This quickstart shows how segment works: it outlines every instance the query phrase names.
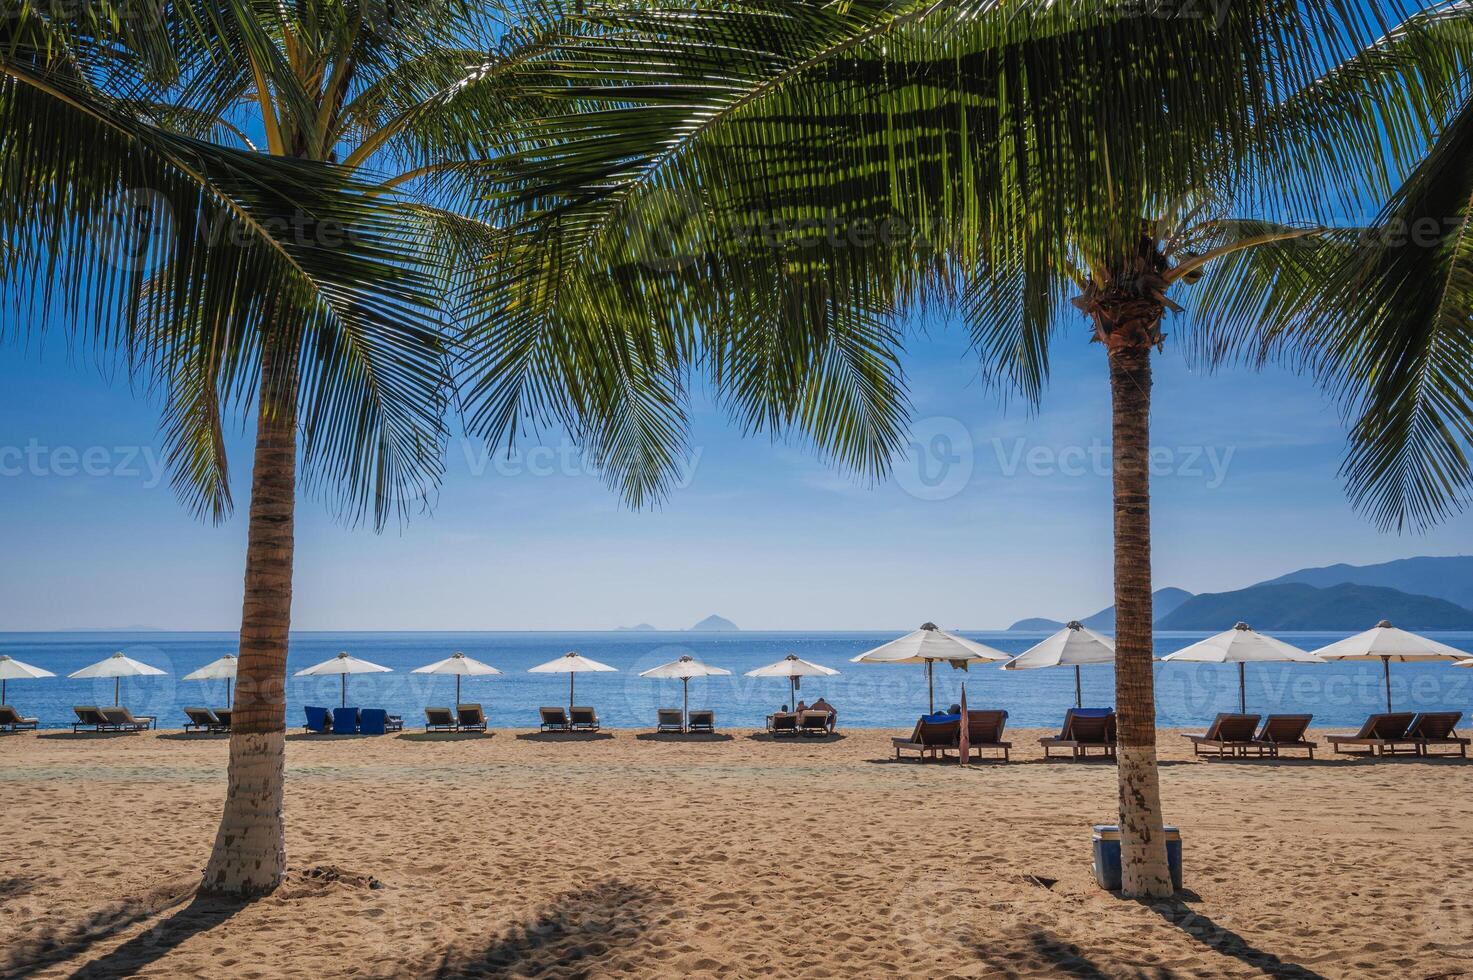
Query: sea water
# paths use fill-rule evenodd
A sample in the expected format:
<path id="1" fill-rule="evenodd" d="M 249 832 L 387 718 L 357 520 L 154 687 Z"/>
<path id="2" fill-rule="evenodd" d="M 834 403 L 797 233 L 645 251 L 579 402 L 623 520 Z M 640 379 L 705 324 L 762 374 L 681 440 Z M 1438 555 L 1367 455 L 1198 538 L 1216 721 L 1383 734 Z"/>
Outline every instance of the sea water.
<path id="1" fill-rule="evenodd" d="M 929 704 L 924 666 L 852 664 L 848 658 L 896 637 L 902 632 L 304 632 L 291 634 L 288 675 L 343 652 L 391 668 L 391 673 L 348 676 L 347 704 L 388 709 L 412 726 L 422 724 L 424 706 L 454 703 L 455 678 L 409 672 L 459 651 L 504 671 L 500 676 L 462 678 L 462 701 L 484 704 L 492 727 L 536 727 L 538 706 L 568 705 L 568 674 L 528 674 L 527 669 L 573 650 L 618 669 L 615 673 L 576 674 L 576 704 L 594 706 L 604 727 L 653 727 L 657 708 L 681 706 L 681 682 L 641 678 L 638 673 L 687 654 L 733 674 L 690 681 L 690 707 L 713 709 L 721 727 L 761 727 L 767 714 L 792 701 L 787 679 L 743 677 L 746 671 L 794 655 L 841 671 L 837 676 L 804 678 L 798 697 L 810 702 L 822 695 L 837 708 L 840 727 L 908 728 Z M 183 675 L 238 648 L 234 632 L 71 632 L 67 633 L 0 633 L 0 652 L 58 674 L 56 678 L 7 682 L 7 702 L 51 729 L 73 722 L 72 705 L 112 704 L 113 680 L 70 680 L 66 675 L 118 651 L 167 672 L 162 676 L 122 679 L 119 698 L 135 715 L 154 714 L 163 728 L 181 727 L 186 706 L 225 707 L 225 681 L 184 682 Z M 1382 665 L 1377 661 L 1322 664 L 1249 664 L 1246 670 L 1248 711 L 1313 713 L 1316 725 L 1352 727 L 1385 706 Z M 1055 727 L 1074 700 L 1073 668 L 1003 671 L 998 665 L 974 664 L 966 671 L 935 665 L 935 704 L 942 708 L 958 700 L 964 683 L 970 708 L 1006 708 L 1011 727 Z M 1238 710 L 1237 666 L 1159 662 L 1154 669 L 1158 725 L 1173 727 L 1201 726 L 1217 712 Z M 1392 663 L 1392 696 L 1397 710 L 1469 710 L 1473 708 L 1473 671 L 1443 663 Z M 288 726 L 301 727 L 307 704 L 336 706 L 341 702 L 340 677 L 287 677 Z M 1084 705 L 1113 705 L 1114 679 L 1110 665 L 1082 668 Z M 1046 634 L 1017 632 L 969 632 L 963 634 L 1011 655 L 1022 652 Z M 1312 649 L 1345 637 L 1344 633 L 1275 633 L 1300 648 Z M 1205 637 L 1206 633 L 1157 633 L 1158 658 Z M 1461 650 L 1473 650 L 1473 633 L 1440 633 L 1435 637 Z"/>

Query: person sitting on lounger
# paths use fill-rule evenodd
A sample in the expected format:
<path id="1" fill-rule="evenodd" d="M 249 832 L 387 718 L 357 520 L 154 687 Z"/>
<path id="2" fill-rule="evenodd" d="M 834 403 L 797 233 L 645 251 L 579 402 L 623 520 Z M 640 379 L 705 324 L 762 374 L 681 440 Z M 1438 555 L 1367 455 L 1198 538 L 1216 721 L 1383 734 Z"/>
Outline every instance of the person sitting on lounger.
<path id="1" fill-rule="evenodd" d="M 818 698 L 807 710 L 816 711 L 823 711 L 828 714 L 827 729 L 831 733 L 835 730 L 837 713 L 835 708 L 822 697 Z"/>

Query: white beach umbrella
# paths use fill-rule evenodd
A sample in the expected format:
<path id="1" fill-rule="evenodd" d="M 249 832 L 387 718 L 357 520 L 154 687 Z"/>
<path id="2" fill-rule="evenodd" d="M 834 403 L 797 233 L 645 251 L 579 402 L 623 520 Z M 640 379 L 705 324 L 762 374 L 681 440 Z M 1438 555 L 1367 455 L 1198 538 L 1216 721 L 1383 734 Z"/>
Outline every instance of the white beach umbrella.
<path id="1" fill-rule="evenodd" d="M 1234 663 L 1238 665 L 1240 685 L 1240 711 L 1246 713 L 1245 667 L 1249 662 L 1287 662 L 1324 663 L 1319 656 L 1253 630 L 1245 623 L 1239 622 L 1233 628 L 1188 646 L 1162 658 L 1162 662 Z"/>
<path id="2" fill-rule="evenodd" d="M 1053 634 L 1003 665 L 1003 669 L 1013 670 L 1068 666 L 1074 666 L 1076 685 L 1076 707 L 1082 707 L 1081 665 L 1111 663 L 1115 661 L 1115 649 L 1111 640 L 1085 627 L 1079 621 L 1071 621 L 1061 630 Z"/>
<path id="3" fill-rule="evenodd" d="M 231 685 L 237 674 L 238 661 L 235 655 L 228 654 L 184 676 L 182 680 L 200 681 L 225 679 L 227 686 L 226 706 L 231 705 Z"/>
<path id="4" fill-rule="evenodd" d="M 119 686 L 121 677 L 165 675 L 164 671 L 128 657 L 121 652 L 116 652 L 110 657 L 68 675 L 75 679 L 112 677 L 115 681 L 115 705 L 119 704 Z"/>
<path id="5" fill-rule="evenodd" d="M 1443 643 L 1394 627 L 1388 620 L 1383 620 L 1371 629 L 1318 649 L 1313 653 L 1326 660 L 1382 660 L 1388 713 L 1392 711 L 1389 665 L 1392 661 L 1402 662 L 1417 661 L 1459 661 L 1468 658 L 1468 654 Z"/>
<path id="6" fill-rule="evenodd" d="M 796 693 L 799 683 L 799 678 L 807 676 L 830 676 L 837 675 L 839 671 L 798 658 L 796 655 L 790 654 L 781 661 L 746 672 L 745 677 L 784 677 L 789 678 L 793 704 L 796 703 Z"/>
<path id="7" fill-rule="evenodd" d="M 540 673 L 569 673 L 569 711 L 573 708 L 575 674 L 582 672 L 616 672 L 617 668 L 599 662 L 571 651 L 552 661 L 530 668 L 527 672 Z"/>
<path id="8" fill-rule="evenodd" d="M 340 652 L 336 657 L 296 672 L 295 676 L 310 676 L 341 675 L 342 706 L 346 707 L 346 677 L 350 674 L 359 674 L 392 672 L 391 668 L 379 665 L 351 656 L 345 652 Z"/>
<path id="9" fill-rule="evenodd" d="M 460 703 L 461 685 L 461 678 L 465 676 L 481 676 L 500 675 L 502 672 L 496 668 L 467 656 L 461 652 L 455 652 L 449 658 L 414 669 L 413 673 L 425 674 L 454 675 L 456 679 L 456 703 Z"/>
<path id="10" fill-rule="evenodd" d="M 730 676 L 731 670 L 707 665 L 686 654 L 674 661 L 641 672 L 639 676 L 660 679 L 681 679 L 683 686 L 683 722 L 688 724 L 688 681 L 694 677 L 717 676 Z"/>
<path id="11" fill-rule="evenodd" d="M 1011 659 L 1011 655 L 972 640 L 941 630 L 934 623 L 928 622 L 913 632 L 851 658 L 853 663 L 925 664 L 928 686 L 930 709 L 934 713 L 934 690 L 933 667 L 936 662 L 941 661 L 964 667 L 972 662 L 999 662 Z"/>
<path id="12" fill-rule="evenodd" d="M 51 672 L 14 659 L 6 655 L 0 655 L 0 704 L 6 704 L 5 685 L 8 680 L 17 679 L 36 679 L 56 676 Z"/>

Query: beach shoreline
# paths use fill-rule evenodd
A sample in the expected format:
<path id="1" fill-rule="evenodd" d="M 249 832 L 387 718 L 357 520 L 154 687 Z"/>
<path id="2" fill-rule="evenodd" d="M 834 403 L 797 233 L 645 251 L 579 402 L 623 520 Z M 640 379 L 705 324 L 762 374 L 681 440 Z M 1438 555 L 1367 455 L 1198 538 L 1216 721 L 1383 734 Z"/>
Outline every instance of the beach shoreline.
<path id="1" fill-rule="evenodd" d="M 99 737 L 47 731 L 0 737 L 0 832 L 8 857 L 0 886 L 0 975 L 481 976 L 1170 976 L 1431 977 L 1473 972 L 1473 870 L 1466 865 L 1466 828 L 1473 787 L 1462 759 L 1194 761 L 1187 741 L 1163 730 L 1160 740 L 1166 818 L 1184 834 L 1185 893 L 1156 906 L 1119 900 L 1090 877 L 1090 825 L 1114 820 L 1116 776 L 1109 763 L 1042 762 L 1038 729 L 1009 730 L 1015 760 L 1007 765 L 895 764 L 889 740 L 905 730 L 852 730 L 840 738 L 771 740 L 744 729 L 717 741 L 622 729 L 575 741 L 497 728 L 488 736 L 289 737 L 286 792 L 289 880 L 273 895 L 240 908 L 190 900 L 218 821 L 228 740 L 168 732 Z"/>

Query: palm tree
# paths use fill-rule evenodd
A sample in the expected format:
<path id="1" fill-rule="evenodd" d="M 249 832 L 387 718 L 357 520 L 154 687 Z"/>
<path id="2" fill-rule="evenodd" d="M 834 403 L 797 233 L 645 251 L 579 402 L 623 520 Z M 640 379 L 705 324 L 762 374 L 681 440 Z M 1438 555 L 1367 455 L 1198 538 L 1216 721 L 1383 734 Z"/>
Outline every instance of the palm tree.
<path id="1" fill-rule="evenodd" d="M 731 0 L 599 10 L 519 68 L 525 85 L 549 101 L 480 172 L 507 232 L 467 311 L 481 376 L 468 393 L 474 422 L 494 438 L 509 439 L 517 419 L 548 414 L 586 420 L 591 399 L 625 394 L 576 390 L 546 368 L 547 357 L 596 358 L 601 352 L 577 339 L 605 335 L 648 393 L 619 417 L 630 423 L 581 429 L 614 482 L 632 499 L 662 492 L 665 467 L 679 460 L 684 373 L 706 365 L 723 400 L 750 430 L 805 426 L 834 457 L 870 475 L 883 474 L 903 418 L 893 316 L 915 300 L 959 298 L 988 377 L 1037 398 L 1066 298 L 1085 314 L 1107 354 L 1113 406 L 1117 698 L 1125 894 L 1146 897 L 1169 895 L 1155 754 L 1148 459 L 1152 348 L 1161 349 L 1172 292 L 1220 263 L 1232 279 L 1271 284 L 1346 257 L 1346 232 L 1318 226 L 1226 219 L 1229 209 L 1321 214 L 1334 204 L 1323 176 L 1350 156 L 1381 171 L 1421 150 L 1452 100 L 1432 76 L 1466 60 L 1445 48 L 1412 71 L 1418 55 L 1378 37 L 1401 11 L 1336 3 L 1232 5 L 1213 23 L 1185 15 L 1152 19 L 1125 5 L 856 0 L 842 4 Z M 1308 331 L 1245 306 L 1206 324 L 1196 346 L 1211 357 L 1316 347 Z M 858 380 L 832 389 L 812 382 L 823 375 Z M 1405 431 L 1385 441 L 1406 448 Z"/>
<path id="2" fill-rule="evenodd" d="M 453 181 L 429 186 L 465 146 L 445 106 L 468 112 L 471 93 L 455 99 L 458 85 L 505 33 L 493 10 L 454 2 L 400 5 L 319 0 L 283 5 L 230 0 L 144 9 L 132 4 L 85 3 L 67 20 L 45 18 L 29 7 L 0 23 L 6 43 L 0 51 L 0 229 L 7 248 L 2 274 L 41 322 L 53 307 L 69 315 L 85 342 L 116 353 L 163 394 L 163 435 L 179 491 L 202 514 L 221 520 L 231 509 L 222 420 L 253 411 L 256 424 L 239 659 L 225 807 L 203 884 L 207 891 L 244 894 L 271 890 L 285 871 L 282 816 L 285 666 L 290 621 L 297 487 L 315 490 L 350 524 L 371 517 L 379 527 L 426 501 L 440 478 L 449 376 L 443 295 L 448 277 L 482 229 L 455 214 Z M 488 121 L 515 100 L 492 98 L 477 116 Z M 493 71 L 483 71 L 476 93 L 491 96 Z"/>

